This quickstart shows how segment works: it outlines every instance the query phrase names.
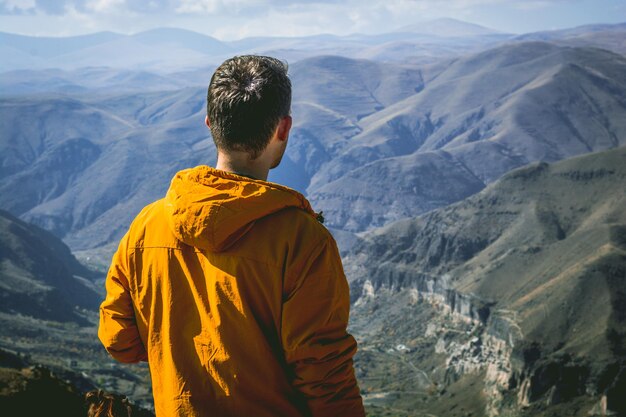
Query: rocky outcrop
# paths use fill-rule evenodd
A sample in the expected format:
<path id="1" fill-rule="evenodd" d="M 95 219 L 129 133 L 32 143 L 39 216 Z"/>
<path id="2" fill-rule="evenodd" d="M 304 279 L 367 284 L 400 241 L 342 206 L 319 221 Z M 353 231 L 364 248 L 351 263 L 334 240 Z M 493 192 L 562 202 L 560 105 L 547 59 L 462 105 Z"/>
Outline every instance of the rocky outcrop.
<path id="1" fill-rule="evenodd" d="M 471 295 L 464 294 L 448 286 L 449 276 L 436 277 L 426 274 L 422 274 L 396 268 L 389 265 L 388 268 L 379 269 L 376 281 L 367 280 L 354 282 L 351 293 L 355 303 L 363 302 L 369 297 L 374 295 L 377 290 L 384 287 L 389 290 L 407 290 L 412 292 L 417 300 L 425 300 L 440 307 L 447 312 L 457 314 L 459 318 L 474 323 L 486 324 L 490 315 L 490 303 Z"/>
<path id="2" fill-rule="evenodd" d="M 383 283 L 364 282 L 355 304 L 357 308 L 376 299 L 378 292 L 407 293 L 414 303 L 427 303 L 452 321 L 462 322 L 471 327 L 471 331 L 454 331 L 462 334 L 450 338 L 450 329 L 443 326 L 430 325 L 424 335 L 435 340 L 434 354 L 445 355 L 445 366 L 437 372 L 443 376 L 444 387 L 451 384 L 468 374 L 483 375 L 483 392 L 486 401 L 485 416 L 513 415 L 524 415 L 525 410 L 539 403 L 547 407 L 565 403 L 580 397 L 587 397 L 589 403 L 597 402 L 589 411 L 589 415 L 623 415 L 626 411 L 622 393 L 626 383 L 626 363 L 614 362 L 601 369 L 586 359 L 541 351 L 540 345 L 526 341 L 516 318 L 516 312 L 493 309 L 492 305 L 444 286 L 446 279 L 438 280 L 423 275 L 414 278 L 414 282 L 388 280 Z"/>

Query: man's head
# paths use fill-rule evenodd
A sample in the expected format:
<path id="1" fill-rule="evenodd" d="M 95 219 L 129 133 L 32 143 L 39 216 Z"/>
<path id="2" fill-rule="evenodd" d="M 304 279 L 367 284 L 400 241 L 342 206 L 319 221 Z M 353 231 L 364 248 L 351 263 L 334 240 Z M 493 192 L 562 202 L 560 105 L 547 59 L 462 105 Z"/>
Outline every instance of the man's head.
<path id="1" fill-rule="evenodd" d="M 256 158 L 267 146 L 282 119 L 289 115 L 291 103 L 291 83 L 287 75 L 287 66 L 275 58 L 249 55 L 231 58 L 218 67 L 211 79 L 207 95 L 207 119 L 217 149 L 224 152 L 241 151 L 249 153 L 252 159 Z"/>

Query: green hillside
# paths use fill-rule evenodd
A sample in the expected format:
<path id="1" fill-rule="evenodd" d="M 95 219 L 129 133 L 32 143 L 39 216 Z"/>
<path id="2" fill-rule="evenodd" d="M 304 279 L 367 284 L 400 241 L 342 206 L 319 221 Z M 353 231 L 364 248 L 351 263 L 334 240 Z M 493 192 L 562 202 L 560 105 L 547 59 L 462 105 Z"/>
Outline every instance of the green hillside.
<path id="1" fill-rule="evenodd" d="M 559 415 L 586 415 L 602 402 L 611 410 L 624 413 L 624 404 L 619 395 L 626 385 L 626 209 L 626 147 L 597 153 L 552 164 L 539 163 L 511 172 L 478 194 L 452 206 L 433 211 L 419 218 L 401 221 L 367 234 L 346 259 L 346 269 L 350 277 L 355 302 L 354 327 L 366 350 L 361 358 L 378 361 L 393 360 L 377 354 L 402 343 L 410 350 L 404 358 L 429 375 L 429 382 L 444 392 L 461 378 L 469 378 L 480 384 L 481 403 L 474 407 L 493 414 L 498 411 L 541 413 L 546 404 Z M 376 390 L 385 392 L 388 386 L 372 384 Z M 576 410 L 562 406 L 582 402 Z M 426 396 L 425 405 L 433 399 Z"/>

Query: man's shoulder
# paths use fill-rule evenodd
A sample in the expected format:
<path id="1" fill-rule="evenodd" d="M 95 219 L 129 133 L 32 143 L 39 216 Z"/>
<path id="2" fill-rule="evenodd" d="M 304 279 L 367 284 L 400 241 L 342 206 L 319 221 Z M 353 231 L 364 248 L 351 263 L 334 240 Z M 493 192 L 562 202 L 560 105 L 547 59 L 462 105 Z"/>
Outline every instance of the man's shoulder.
<path id="1" fill-rule="evenodd" d="M 168 246 L 177 247 L 178 243 L 170 229 L 164 209 L 164 199 L 159 199 L 145 206 L 137 215 L 132 222 L 129 228 L 129 244 L 134 247 L 155 246 Z"/>
<path id="2" fill-rule="evenodd" d="M 310 212 L 294 207 L 288 207 L 257 220 L 253 229 L 252 229 L 250 238 L 256 239 L 260 236 L 270 238 L 270 242 L 279 249 L 282 247 L 287 247 L 289 252 L 297 253 L 304 256 L 308 253 L 313 253 L 328 248 L 337 247 L 334 238 L 325 226 Z"/>
<path id="3" fill-rule="evenodd" d="M 133 224 L 136 223 L 148 222 L 154 219 L 155 216 L 163 216 L 164 198 L 162 198 L 148 204 L 144 207 L 141 210 L 134 219 Z"/>
<path id="4" fill-rule="evenodd" d="M 321 239 L 333 238 L 326 227 L 312 214 L 300 208 L 294 207 L 287 207 L 273 214 L 266 216 L 263 220 L 277 229 L 284 230 L 290 230 L 300 235 L 304 234 Z"/>

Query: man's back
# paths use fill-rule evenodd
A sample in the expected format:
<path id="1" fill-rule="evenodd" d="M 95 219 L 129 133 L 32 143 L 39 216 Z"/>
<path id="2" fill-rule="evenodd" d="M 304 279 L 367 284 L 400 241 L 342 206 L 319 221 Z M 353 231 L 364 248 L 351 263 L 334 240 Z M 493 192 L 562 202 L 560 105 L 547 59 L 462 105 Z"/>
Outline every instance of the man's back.
<path id="1" fill-rule="evenodd" d="M 107 298 L 101 308 L 100 338 L 113 356 L 124 362 L 149 360 L 157 415 L 167 416 L 222 415 L 245 416 L 362 415 L 363 411 L 352 365 L 356 342 L 346 331 L 349 307 L 348 289 L 334 241 L 326 229 L 318 223 L 306 199 L 294 191 L 266 182 L 246 178 L 205 167 L 180 172 L 174 179 L 166 197 L 146 207 L 135 220 L 120 245 L 107 279 Z"/>

